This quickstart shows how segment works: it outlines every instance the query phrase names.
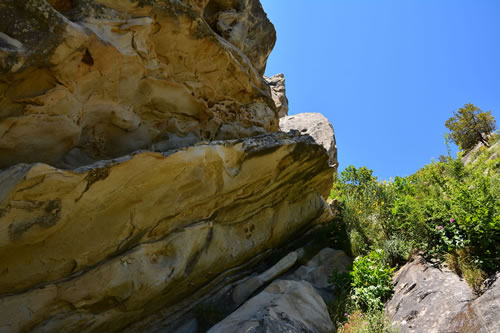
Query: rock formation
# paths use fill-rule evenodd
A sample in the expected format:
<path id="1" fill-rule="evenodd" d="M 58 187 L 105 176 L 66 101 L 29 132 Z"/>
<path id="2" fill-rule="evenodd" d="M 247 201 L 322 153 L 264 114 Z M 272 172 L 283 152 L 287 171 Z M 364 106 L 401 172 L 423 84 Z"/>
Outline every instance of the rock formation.
<path id="1" fill-rule="evenodd" d="M 236 311 L 208 331 L 208 333 L 223 333 L 246 332 L 250 333 L 267 332 L 279 333 L 283 332 L 326 333 L 332 332 L 334 327 L 325 304 L 321 297 L 315 292 L 313 287 L 306 281 L 294 281 L 278 280 L 269 285 L 265 290 L 247 302 Z"/>
<path id="2" fill-rule="evenodd" d="M 455 332 L 485 333 L 496 332 L 500 332 L 500 273 L 497 273 L 491 286 L 487 287 L 482 295 L 468 304 L 462 311 L 455 316 L 451 322 L 450 331 Z"/>
<path id="3" fill-rule="evenodd" d="M 323 249 L 304 264 L 289 270 L 297 263 L 304 260 L 306 250 L 302 248 L 286 255 L 275 265 L 263 273 L 245 280 L 234 288 L 232 293 L 233 299 L 239 302 L 253 293 L 259 288 L 267 284 L 272 283 L 226 318 L 210 329 L 208 333 L 257 332 L 294 332 L 331 333 L 335 327 L 329 316 L 325 302 L 333 300 L 334 294 L 327 281 L 333 270 L 345 271 L 352 261 L 343 251 L 327 248 Z M 271 281 L 280 275 L 279 280 Z M 234 304 L 238 306 L 243 302 Z"/>
<path id="4" fill-rule="evenodd" d="M 268 86 L 262 76 L 268 56 L 275 42 L 275 33 L 258 0 L 227 1 L 221 0 L 77 0 L 34 0 L 26 1 L 7 0 L 0 2 L 0 169 L 18 163 L 42 162 L 64 167 L 80 166 L 97 160 L 121 156 L 138 149 L 147 149 L 153 144 L 163 150 L 193 144 L 204 140 L 241 138 L 278 130 L 278 119 Z"/>
<path id="5" fill-rule="evenodd" d="M 278 132 L 278 112 L 268 84 L 263 77 L 266 60 L 275 42 L 275 33 L 258 0 L 7 0 L 0 2 L 0 218 L 0 332 L 147 332 L 153 317 L 167 326 L 192 309 L 197 303 L 247 275 L 258 265 L 263 265 L 272 252 L 331 219 L 331 212 L 324 200 L 331 188 L 333 168 L 329 167 L 327 151 L 308 136 Z"/>
<path id="6" fill-rule="evenodd" d="M 282 117 L 279 122 L 280 130 L 284 131 L 297 130 L 303 134 L 307 134 L 313 137 L 316 142 L 322 145 L 327 150 L 329 157 L 329 164 L 336 170 L 338 166 L 337 153 L 337 149 L 333 127 L 326 117 L 319 113 L 301 113 L 295 115 Z"/>
<path id="7" fill-rule="evenodd" d="M 399 329 L 401 333 L 430 333 L 453 332 L 449 330 L 455 317 L 464 310 L 468 302 L 475 298 L 474 294 L 465 281 L 460 279 L 454 272 L 447 270 L 443 271 L 427 262 L 421 257 L 416 257 L 400 269 L 394 277 L 395 288 L 393 298 L 386 304 L 386 312 L 393 322 L 394 327 Z"/>
<path id="8" fill-rule="evenodd" d="M 286 96 L 285 80 L 284 75 L 280 73 L 270 77 L 263 76 L 270 87 L 273 100 L 275 104 L 280 118 L 284 117 L 288 115 L 288 100 Z"/>

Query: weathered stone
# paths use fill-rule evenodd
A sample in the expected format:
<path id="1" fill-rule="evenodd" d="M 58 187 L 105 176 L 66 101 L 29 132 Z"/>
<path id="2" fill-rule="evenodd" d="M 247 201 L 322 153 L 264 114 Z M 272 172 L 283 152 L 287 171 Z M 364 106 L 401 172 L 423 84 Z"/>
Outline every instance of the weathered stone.
<path id="1" fill-rule="evenodd" d="M 483 333 L 500 332 L 500 273 L 497 273 L 495 281 L 492 286 L 485 291 L 482 295 L 470 303 L 459 313 L 455 317 L 451 322 L 450 329 L 451 332 L 466 333 Z"/>
<path id="2" fill-rule="evenodd" d="M 292 130 L 297 130 L 303 134 L 308 134 L 312 136 L 316 142 L 324 147 L 328 153 L 329 157 L 329 164 L 335 168 L 335 171 L 338 167 L 337 150 L 333 127 L 326 117 L 319 113 L 302 113 L 281 118 L 279 122 L 280 130 L 286 132 Z"/>
<path id="3" fill-rule="evenodd" d="M 277 133 L 245 139 L 204 144 L 165 153 L 141 152 L 66 172 L 44 164 L 19 164 L 0 173 L 0 260 L 2 267 L 0 274 L 0 331 L 89 332 L 114 332 L 161 309 L 171 308 L 176 312 L 183 311 L 224 279 L 250 267 L 270 248 L 278 247 L 292 237 L 331 219 L 331 214 L 324 200 L 330 189 L 332 177 L 324 149 L 307 136 Z"/>
<path id="4" fill-rule="evenodd" d="M 465 309 L 468 302 L 474 298 L 474 294 L 465 281 L 461 279 L 452 271 L 437 268 L 428 263 L 421 257 L 415 257 L 398 271 L 394 278 L 395 287 L 393 296 L 386 306 L 386 312 L 392 320 L 394 326 L 399 328 L 401 333 L 450 333 L 455 331 L 450 330 L 455 317 Z"/>
<path id="5" fill-rule="evenodd" d="M 259 333 L 269 332 L 280 333 L 300 332 L 305 333 L 329 333 L 333 331 L 334 327 L 324 302 L 309 283 L 304 281 L 295 281 L 277 280 L 270 285 L 257 295 L 249 300 L 238 309 L 222 321 L 210 329 L 207 333 L 232 333 L 236 332 Z"/>
<path id="6" fill-rule="evenodd" d="M 288 100 L 286 96 L 285 79 L 284 74 L 280 73 L 273 76 L 269 77 L 264 76 L 264 78 L 269 86 L 270 86 L 271 90 L 272 97 L 277 109 L 280 118 L 284 117 L 288 115 Z"/>
<path id="7" fill-rule="evenodd" d="M 323 249 L 304 265 L 301 266 L 290 274 L 286 275 L 283 279 L 287 279 L 299 281 L 307 281 L 313 286 L 325 301 L 331 301 L 335 296 L 334 292 L 330 287 L 328 280 L 333 271 L 345 272 L 352 263 L 352 259 L 346 255 L 343 251 L 329 248 Z"/>
<path id="8" fill-rule="evenodd" d="M 245 301 L 256 291 L 261 287 L 275 279 L 279 276 L 287 271 L 294 266 L 298 259 L 299 259 L 300 255 L 297 251 L 293 251 L 280 260 L 280 261 L 270 268 L 264 272 L 256 276 L 252 277 L 235 287 L 232 293 L 232 299 L 235 304 L 240 305 Z"/>
<path id="9" fill-rule="evenodd" d="M 278 130 L 278 119 L 269 89 L 261 75 L 268 55 L 274 45 L 275 33 L 258 0 L 233 1 L 213 0 L 78 0 L 37 0 L 23 1 L 5 0 L 0 3 L 0 142 L 0 169 L 19 163 L 43 162 L 66 168 L 84 165 L 97 160 L 117 157 L 158 144 L 164 149 L 181 147 L 205 140 L 242 138 Z"/>
<path id="10" fill-rule="evenodd" d="M 267 59 L 276 41 L 276 33 L 273 26 L 269 21 L 258 0 L 210 0 L 204 11 L 204 17 L 215 32 L 230 42 L 244 53 L 251 61 L 260 74 L 263 75 L 265 71 Z"/>

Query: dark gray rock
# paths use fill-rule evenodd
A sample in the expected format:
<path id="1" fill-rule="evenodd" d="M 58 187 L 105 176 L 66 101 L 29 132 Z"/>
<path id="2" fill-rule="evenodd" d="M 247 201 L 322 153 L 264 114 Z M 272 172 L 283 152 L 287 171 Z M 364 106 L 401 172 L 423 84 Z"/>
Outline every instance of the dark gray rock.
<path id="1" fill-rule="evenodd" d="M 500 273 L 497 273 L 495 281 L 492 286 L 485 291 L 480 297 L 471 302 L 459 313 L 455 316 L 450 327 L 453 332 L 482 333 L 496 333 L 500 332 Z"/>
<path id="2" fill-rule="evenodd" d="M 400 333 L 446 333 L 457 332 L 450 329 L 455 317 L 464 310 L 469 302 L 474 299 L 474 295 L 469 286 L 452 271 L 438 268 L 425 261 L 422 257 L 417 256 L 399 270 L 394 278 L 395 292 L 392 298 L 386 306 L 386 312 L 392 320 L 394 327 L 400 327 Z"/>

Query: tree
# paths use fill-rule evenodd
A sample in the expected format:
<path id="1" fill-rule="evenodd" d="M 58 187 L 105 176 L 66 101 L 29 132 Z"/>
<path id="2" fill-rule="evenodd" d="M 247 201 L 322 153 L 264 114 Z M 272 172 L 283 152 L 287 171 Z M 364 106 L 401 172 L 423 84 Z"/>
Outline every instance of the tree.
<path id="1" fill-rule="evenodd" d="M 446 121 L 445 125 L 450 131 L 450 137 L 453 142 L 459 146 L 461 150 L 467 151 L 473 148 L 477 143 L 481 142 L 489 147 L 489 144 L 487 140 L 488 135 L 496 129 L 496 122 L 490 111 L 484 112 L 480 109 L 472 104 L 465 104 L 464 107 L 458 109 L 451 118 Z"/>

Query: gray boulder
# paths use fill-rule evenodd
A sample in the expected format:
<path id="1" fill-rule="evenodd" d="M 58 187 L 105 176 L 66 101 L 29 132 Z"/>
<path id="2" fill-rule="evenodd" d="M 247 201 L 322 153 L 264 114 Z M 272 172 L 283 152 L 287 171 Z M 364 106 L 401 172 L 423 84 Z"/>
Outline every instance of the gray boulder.
<path id="1" fill-rule="evenodd" d="M 309 282 L 316 290 L 325 301 L 331 301 L 335 296 L 332 289 L 329 286 L 328 280 L 333 271 L 336 270 L 342 272 L 346 271 L 348 267 L 352 264 L 352 259 L 342 251 L 329 248 L 325 248 L 316 255 L 304 265 L 301 266 L 291 273 L 282 279 L 287 279 L 299 281 L 303 280 Z"/>
<path id="2" fill-rule="evenodd" d="M 495 281 L 492 286 L 485 291 L 482 295 L 470 303 L 460 312 L 455 316 L 450 329 L 454 332 L 481 333 L 485 333 L 500 332 L 500 273 L 497 273 Z"/>
<path id="3" fill-rule="evenodd" d="M 305 281 L 295 281 L 277 280 L 244 304 L 237 310 L 209 330 L 208 333 L 233 333 L 237 332 L 258 333 L 270 332 L 275 333 L 330 333 L 335 328 L 331 320 L 326 306 L 323 300 L 309 283 Z"/>
<path id="4" fill-rule="evenodd" d="M 291 130 L 297 130 L 304 134 L 310 135 L 316 142 L 324 147 L 328 153 L 329 157 L 329 165 L 333 167 L 337 170 L 338 165 L 336 141 L 333 127 L 326 117 L 319 113 L 302 113 L 294 115 L 280 118 L 280 131 L 287 132 Z"/>
<path id="5" fill-rule="evenodd" d="M 465 281 L 461 279 L 452 271 L 437 268 L 426 262 L 422 257 L 417 256 L 398 271 L 394 277 L 395 291 L 393 296 L 386 306 L 386 313 L 392 320 L 394 327 L 399 327 L 401 333 L 443 333 L 460 332 L 450 330 L 455 317 L 465 309 L 468 303 L 474 298 L 474 294 Z"/>

